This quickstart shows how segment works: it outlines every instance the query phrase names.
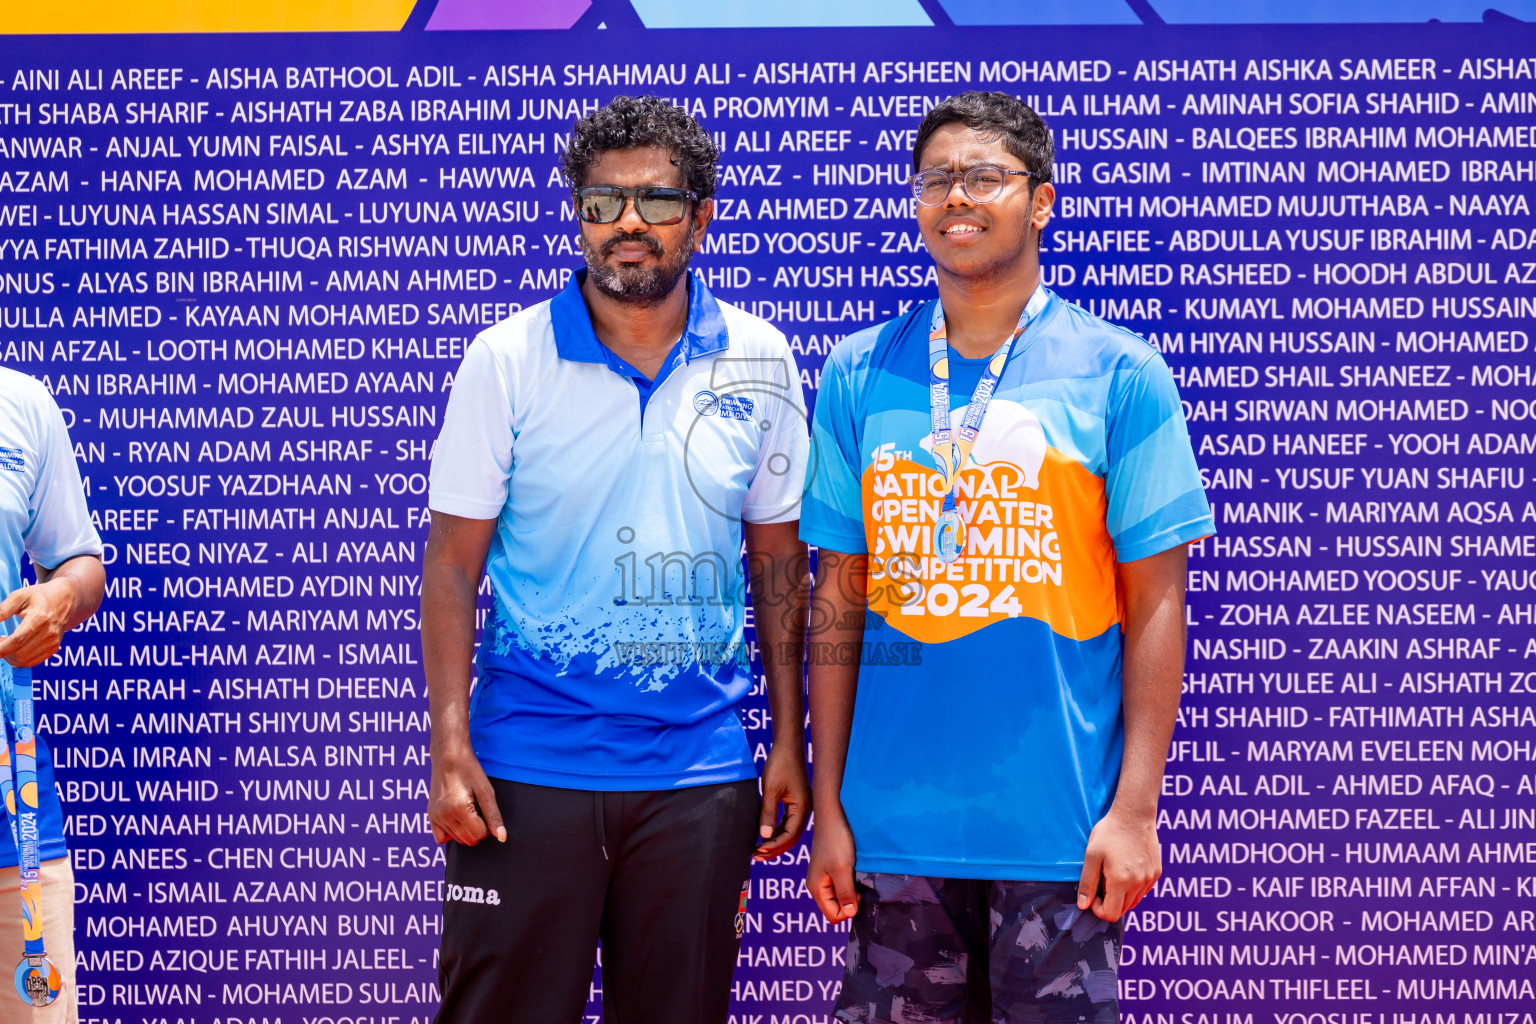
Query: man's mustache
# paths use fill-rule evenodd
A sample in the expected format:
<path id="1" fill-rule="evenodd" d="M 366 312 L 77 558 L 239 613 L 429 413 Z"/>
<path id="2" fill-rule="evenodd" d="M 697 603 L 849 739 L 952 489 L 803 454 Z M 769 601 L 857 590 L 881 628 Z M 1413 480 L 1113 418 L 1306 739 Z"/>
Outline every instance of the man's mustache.
<path id="1" fill-rule="evenodd" d="M 644 245 L 652 252 L 658 255 L 663 253 L 663 246 L 650 234 L 622 234 L 616 235 L 603 242 L 599 249 L 599 257 L 605 257 L 611 254 L 614 248 L 621 244 L 639 243 Z"/>

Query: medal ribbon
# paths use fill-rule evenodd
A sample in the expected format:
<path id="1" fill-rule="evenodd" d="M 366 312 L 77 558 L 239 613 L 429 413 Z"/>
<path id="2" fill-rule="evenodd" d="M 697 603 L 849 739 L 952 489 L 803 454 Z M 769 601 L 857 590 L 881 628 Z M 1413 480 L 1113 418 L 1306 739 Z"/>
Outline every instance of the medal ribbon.
<path id="1" fill-rule="evenodd" d="M 9 734 L 0 749 L 0 792 L 9 815 L 13 840 L 18 852 L 24 943 L 24 952 L 14 978 L 19 997 L 31 1006 L 46 1006 L 56 998 L 62 985 L 57 970 L 46 957 L 42 931 L 37 769 L 31 670 L 15 668 L 0 658 L 0 683 L 13 697 L 15 719 L 6 723 L 7 734 L 14 728 L 14 756 Z"/>
<path id="2" fill-rule="evenodd" d="M 929 350 L 930 375 L 929 379 L 932 452 L 945 486 L 944 512 L 954 511 L 956 507 L 955 491 L 958 478 L 968 459 L 978 435 L 986 411 L 1015 342 L 1043 310 L 1047 302 L 1045 289 L 1037 287 L 1021 314 L 1017 327 L 990 358 L 972 396 L 958 431 L 951 428 L 949 373 L 949 350 L 944 313 L 940 302 L 935 302 L 931 323 Z"/>

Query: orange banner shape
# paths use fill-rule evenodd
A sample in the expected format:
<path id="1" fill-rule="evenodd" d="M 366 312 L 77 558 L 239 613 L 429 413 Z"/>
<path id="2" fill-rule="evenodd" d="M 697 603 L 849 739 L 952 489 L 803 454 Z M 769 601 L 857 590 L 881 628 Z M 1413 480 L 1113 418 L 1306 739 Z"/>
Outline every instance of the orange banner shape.
<path id="1" fill-rule="evenodd" d="M 958 509 L 967 526 L 965 548 L 958 560 L 946 565 L 938 559 L 931 540 L 943 499 L 942 478 L 930 467 L 899 459 L 887 472 L 866 471 L 863 482 L 867 542 L 871 558 L 868 607 L 906 636 L 928 643 L 941 643 L 964 637 L 998 621 L 1021 616 L 1044 621 L 1057 635 L 1076 640 L 1095 638 L 1120 621 L 1115 553 L 1104 526 L 1107 503 L 1102 481 L 1069 456 L 1048 447 L 1033 483 L 1020 467 L 1001 461 L 963 470 L 957 487 Z"/>
<path id="2" fill-rule="evenodd" d="M 157 34 L 194 33 L 400 31 L 413 8 L 415 0 L 175 0 L 63 0 L 57 3 L 9 4 L 0 12 L 0 34 Z"/>

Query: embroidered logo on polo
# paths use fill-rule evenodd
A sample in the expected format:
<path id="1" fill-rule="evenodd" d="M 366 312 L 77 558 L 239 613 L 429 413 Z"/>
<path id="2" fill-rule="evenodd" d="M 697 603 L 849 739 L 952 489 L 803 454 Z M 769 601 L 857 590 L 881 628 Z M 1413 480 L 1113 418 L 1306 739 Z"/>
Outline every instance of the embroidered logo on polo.
<path id="1" fill-rule="evenodd" d="M 713 391 L 704 390 L 696 393 L 693 402 L 694 408 L 700 415 L 709 416 L 718 414 L 721 418 L 745 421 L 751 420 L 755 405 L 751 399 L 741 395 L 718 395 Z"/>
<path id="2" fill-rule="evenodd" d="M 0 446 L 0 469 L 19 473 L 25 471 L 25 459 L 23 450 Z"/>
<path id="3" fill-rule="evenodd" d="M 755 403 L 750 399 L 741 395 L 723 395 L 720 399 L 720 416 L 746 422 L 752 418 Z"/>

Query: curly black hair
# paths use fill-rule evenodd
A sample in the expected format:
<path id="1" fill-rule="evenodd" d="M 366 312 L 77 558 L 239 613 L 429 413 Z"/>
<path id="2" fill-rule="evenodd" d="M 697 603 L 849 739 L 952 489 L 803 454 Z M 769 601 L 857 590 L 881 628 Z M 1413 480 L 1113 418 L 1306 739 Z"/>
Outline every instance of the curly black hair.
<path id="1" fill-rule="evenodd" d="M 913 172 L 917 173 L 923 151 L 934 132 L 947 124 L 960 123 L 990 139 L 1001 141 L 1005 149 L 1024 163 L 1026 168 L 1039 176 L 1038 181 L 1044 183 L 1052 182 L 1053 145 L 1048 126 L 1032 108 L 1014 96 L 1000 92 L 970 91 L 947 99 L 931 109 L 923 119 L 915 137 L 912 154 Z"/>
<path id="2" fill-rule="evenodd" d="M 680 169 L 686 186 L 697 193 L 702 201 L 715 193 L 719 152 L 713 140 L 686 111 L 654 96 L 636 97 L 621 96 L 576 122 L 568 145 L 561 157 L 561 169 L 574 188 L 585 184 L 586 172 L 603 152 L 655 145 L 669 151 L 674 165 Z"/>

